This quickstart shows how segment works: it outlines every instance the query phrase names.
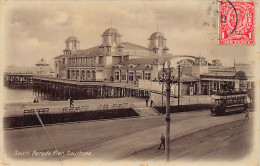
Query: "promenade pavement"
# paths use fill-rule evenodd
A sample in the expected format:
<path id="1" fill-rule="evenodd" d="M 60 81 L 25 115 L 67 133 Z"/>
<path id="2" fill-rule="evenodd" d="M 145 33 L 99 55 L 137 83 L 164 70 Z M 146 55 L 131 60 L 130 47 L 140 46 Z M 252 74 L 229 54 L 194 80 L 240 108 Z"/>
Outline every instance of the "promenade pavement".
<path id="1" fill-rule="evenodd" d="M 74 108 L 80 106 L 88 106 L 88 107 L 87 111 L 102 110 L 104 105 L 108 105 L 109 106 L 105 109 L 113 108 L 114 109 L 118 107 L 112 107 L 113 104 L 121 104 L 124 105 L 119 108 L 136 107 L 140 108 L 145 107 L 145 99 L 139 98 L 125 97 L 127 98 L 117 98 L 97 99 L 75 100 L 74 99 L 73 105 L 74 103 Z M 35 103 L 31 102 L 15 103 L 9 103 L 4 105 L 3 114 L 4 117 L 20 116 L 23 115 L 23 111 L 29 109 L 49 108 L 49 112 L 52 113 L 60 113 L 62 112 L 62 108 L 67 107 L 69 108 L 69 101 L 42 101 L 44 102 Z M 196 96 L 181 96 L 180 101 L 180 105 L 199 104 L 210 104 L 211 101 L 210 96 L 204 95 L 198 95 Z M 151 98 L 149 99 L 153 100 L 153 106 L 162 106 L 162 97 L 161 95 L 152 93 Z M 178 103 L 178 99 L 176 98 L 171 97 L 171 105 L 177 105 Z M 164 107 L 166 104 L 166 98 L 164 95 Z M 122 104 L 127 103 L 127 106 Z M 150 100 L 149 102 L 149 107 L 150 105 Z"/>
<path id="2" fill-rule="evenodd" d="M 27 103 L 29 102 L 23 103 L 10 103 L 5 105 L 3 111 L 4 109 L 4 112 L 3 117 L 19 116 L 23 115 L 23 111 L 28 109 L 49 108 L 49 112 L 52 113 L 60 113 L 62 112 L 62 108 L 67 107 L 69 108 L 71 102 L 67 101 L 42 101 L 44 102 L 34 103 Z M 113 104 L 121 104 L 123 105 L 117 108 L 122 108 L 131 107 L 133 103 L 139 107 L 144 107 L 145 105 L 145 99 L 139 98 L 133 98 L 127 97 L 125 98 L 117 98 L 97 99 L 78 100 L 74 100 L 73 105 L 74 103 L 74 108 L 80 106 L 88 106 L 87 112 L 88 111 L 99 110 L 103 109 L 104 104 L 109 106 L 106 109 L 112 108 Z M 123 103 L 127 103 L 127 105 L 125 104 Z M 113 107 L 114 109 L 117 107 Z"/>

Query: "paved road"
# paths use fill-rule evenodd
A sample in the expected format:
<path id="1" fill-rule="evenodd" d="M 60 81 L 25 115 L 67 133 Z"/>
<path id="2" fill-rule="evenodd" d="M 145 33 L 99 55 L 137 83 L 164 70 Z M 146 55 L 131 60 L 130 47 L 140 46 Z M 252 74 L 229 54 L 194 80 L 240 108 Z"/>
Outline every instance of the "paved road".
<path id="1" fill-rule="evenodd" d="M 242 119 L 237 121 L 233 122 L 216 126 L 180 137 L 171 141 L 170 154 L 170 161 L 180 161 L 182 160 L 187 161 L 191 160 L 193 161 L 210 160 L 233 161 L 244 159 L 246 157 L 252 152 L 254 146 L 253 135 L 257 130 L 253 130 L 253 119 L 246 123 Z M 135 153 L 126 157 L 125 159 L 133 161 L 147 161 L 165 160 L 164 150 L 157 150 L 158 145 L 141 150 Z M 253 154 L 257 156 L 257 153 Z"/>
<path id="2" fill-rule="evenodd" d="M 165 116 L 154 116 L 156 117 L 135 118 L 112 120 L 87 122 L 59 125 L 47 126 L 46 129 L 57 147 L 59 151 L 67 152 L 69 150 L 75 152 L 81 151 L 84 152 L 91 152 L 91 156 L 85 156 L 85 159 L 93 159 L 97 158 L 107 160 L 112 160 L 126 157 L 134 153 L 159 144 L 160 133 L 165 131 Z M 171 122 L 171 139 L 177 138 L 201 130 L 211 127 L 243 119 L 245 115 L 241 114 L 236 114 L 227 116 L 215 117 L 209 115 L 209 111 L 197 111 L 195 112 L 187 112 L 171 114 L 172 121 Z M 8 157 L 14 157 L 15 150 L 23 152 L 27 151 L 32 153 L 34 150 L 41 151 L 53 151 L 54 149 L 42 127 L 36 127 L 38 128 L 33 128 L 10 130 L 5 130 L 4 133 L 6 153 Z M 63 159 L 71 160 L 75 158 L 65 156 Z"/>

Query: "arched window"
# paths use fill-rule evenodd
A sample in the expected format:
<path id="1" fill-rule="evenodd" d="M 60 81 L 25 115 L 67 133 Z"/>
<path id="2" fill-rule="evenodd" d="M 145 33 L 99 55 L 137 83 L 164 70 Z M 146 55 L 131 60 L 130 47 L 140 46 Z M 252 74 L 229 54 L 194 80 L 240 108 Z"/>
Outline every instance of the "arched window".
<path id="1" fill-rule="evenodd" d="M 83 69 L 81 75 L 81 80 L 85 80 L 85 71 Z"/>
<path id="2" fill-rule="evenodd" d="M 75 72 L 76 71 L 72 70 L 72 75 L 71 79 L 75 79 Z"/>
<path id="3" fill-rule="evenodd" d="M 115 71 L 115 80 L 119 80 L 120 79 L 120 75 L 119 71 Z"/>
<path id="4" fill-rule="evenodd" d="M 134 72 L 128 72 L 128 79 L 130 82 L 134 81 Z"/>
<path id="5" fill-rule="evenodd" d="M 79 77 L 79 70 L 77 70 L 76 73 L 76 79 L 80 78 Z"/>
<path id="6" fill-rule="evenodd" d="M 67 79 L 70 79 L 71 75 L 70 77 L 70 70 L 67 70 Z"/>
<path id="7" fill-rule="evenodd" d="M 93 69 L 92 74 L 92 80 L 95 81 L 96 79 L 96 73 Z"/>
<path id="8" fill-rule="evenodd" d="M 86 75 L 86 79 L 88 80 L 92 79 L 90 78 L 91 76 L 90 77 L 90 72 L 91 71 L 87 70 Z"/>

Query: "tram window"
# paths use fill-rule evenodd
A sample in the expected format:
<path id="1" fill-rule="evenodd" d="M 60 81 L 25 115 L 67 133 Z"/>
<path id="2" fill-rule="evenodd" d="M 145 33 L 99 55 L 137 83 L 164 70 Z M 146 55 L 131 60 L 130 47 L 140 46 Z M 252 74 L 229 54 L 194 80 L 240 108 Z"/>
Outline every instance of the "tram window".
<path id="1" fill-rule="evenodd" d="M 216 100 L 216 105 L 219 106 L 220 102 L 220 100 Z"/>
<path id="2" fill-rule="evenodd" d="M 231 100 L 227 100 L 227 103 L 228 105 L 231 104 Z"/>
<path id="3" fill-rule="evenodd" d="M 221 103 L 219 104 L 224 105 L 227 103 L 227 100 L 221 100 Z"/>
<path id="4" fill-rule="evenodd" d="M 219 104 L 219 100 L 215 99 L 212 100 L 212 105 L 214 105 L 218 106 Z"/>

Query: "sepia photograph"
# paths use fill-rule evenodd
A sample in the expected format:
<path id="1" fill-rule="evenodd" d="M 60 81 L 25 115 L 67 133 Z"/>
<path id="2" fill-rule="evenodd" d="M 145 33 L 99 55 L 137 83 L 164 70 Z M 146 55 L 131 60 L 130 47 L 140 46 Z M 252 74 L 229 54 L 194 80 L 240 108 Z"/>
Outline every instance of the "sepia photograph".
<path id="1" fill-rule="evenodd" d="M 197 165 L 243 165 L 254 166 L 259 164 L 259 108 L 258 104 L 259 96 L 260 24 L 259 1 L 251 0 L 178 0 L 174 1 L 144 0 L 126 1 L 106 0 L 72 0 L 62 1 L 40 0 L 1 0 L 0 13 L 0 37 L 1 75 L 0 98 L 2 126 L 0 153 L 2 165 L 105 165 L 122 166 Z"/>

